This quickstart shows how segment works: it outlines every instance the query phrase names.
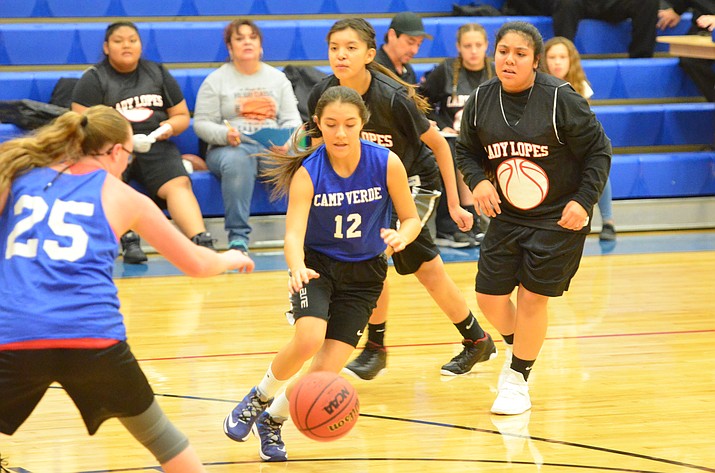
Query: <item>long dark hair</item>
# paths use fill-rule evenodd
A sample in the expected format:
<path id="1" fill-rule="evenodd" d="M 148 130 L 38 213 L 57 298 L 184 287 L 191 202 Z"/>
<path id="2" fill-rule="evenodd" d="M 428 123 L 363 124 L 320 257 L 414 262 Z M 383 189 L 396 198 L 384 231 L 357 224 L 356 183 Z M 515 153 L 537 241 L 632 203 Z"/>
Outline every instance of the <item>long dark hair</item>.
<path id="1" fill-rule="evenodd" d="M 293 136 L 288 154 L 281 154 L 273 152 L 269 152 L 261 155 L 269 158 L 269 165 L 262 175 L 273 187 L 271 194 L 271 199 L 278 199 L 287 195 L 293 176 L 301 166 L 304 159 L 314 152 L 321 144 L 317 144 L 306 148 L 300 145 L 312 135 L 306 131 L 309 124 L 305 123 Z M 345 86 L 333 86 L 325 90 L 316 104 L 314 118 L 319 124 L 326 106 L 335 103 L 343 103 L 355 105 L 358 109 L 363 125 L 368 122 L 370 114 L 361 96 L 354 90 Z"/>
<path id="2" fill-rule="evenodd" d="M 332 26 L 327 35 L 326 39 L 329 44 L 331 37 L 334 33 L 348 29 L 354 30 L 358 35 L 361 41 L 365 42 L 369 49 L 377 49 L 376 38 L 376 34 L 372 25 L 362 18 L 346 18 L 338 21 Z M 417 93 L 417 86 L 404 81 L 391 71 L 373 60 L 365 66 L 371 72 L 378 72 L 388 76 L 406 88 L 408 97 L 413 101 L 419 110 L 426 113 L 431 108 L 429 102 L 423 97 Z"/>

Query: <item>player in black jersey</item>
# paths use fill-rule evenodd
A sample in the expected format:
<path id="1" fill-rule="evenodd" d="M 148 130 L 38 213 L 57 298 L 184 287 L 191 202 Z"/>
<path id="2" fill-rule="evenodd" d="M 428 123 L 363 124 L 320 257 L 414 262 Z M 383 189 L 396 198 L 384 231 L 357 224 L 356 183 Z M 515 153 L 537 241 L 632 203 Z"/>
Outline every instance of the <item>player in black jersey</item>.
<path id="1" fill-rule="evenodd" d="M 415 87 L 403 82 L 373 60 L 376 53 L 375 31 L 369 23 L 359 17 L 337 21 L 328 33 L 329 59 L 333 73 L 313 88 L 308 101 L 308 110 L 313 113 L 317 101 L 323 91 L 332 86 L 343 85 L 352 88 L 361 94 L 372 115 L 361 133 L 363 138 L 389 148 L 402 159 L 414 191 L 418 188 L 433 190 L 439 189 L 439 174 L 443 177 L 450 214 L 461 230 L 468 230 L 472 226 L 473 216 L 459 205 L 453 159 L 447 142 L 425 117 L 426 101 L 415 93 Z M 392 256 L 398 274 L 414 274 L 457 328 L 463 337 L 463 351 L 441 368 L 441 373 L 447 375 L 459 375 L 468 373 L 476 363 L 493 358 L 496 354 L 496 349 L 490 336 L 484 332 L 470 310 L 463 295 L 447 273 L 437 248 L 427 227 L 423 227 L 420 236 L 403 251 Z M 384 336 L 389 294 L 386 285 L 368 326 L 368 341 L 362 353 L 345 367 L 348 373 L 364 379 L 372 379 L 386 367 L 386 354 Z M 423 223 L 429 218 L 433 207 L 421 215 Z"/>
<path id="2" fill-rule="evenodd" d="M 603 189 L 610 170 L 611 152 L 610 142 L 585 99 L 567 83 L 537 70 L 543 51 L 543 40 L 535 26 L 524 22 L 508 22 L 497 32 L 495 59 L 497 77 L 480 85 L 471 95 L 464 109 L 457 146 L 457 163 L 473 193 L 477 210 L 492 218 L 482 245 L 476 280 L 477 302 L 485 316 L 502 335 L 507 346 L 507 356 L 498 383 L 499 393 L 491 409 L 493 413 L 511 415 L 523 413 L 531 407 L 527 379 L 544 341 L 548 323 L 547 306 L 549 298 L 563 295 L 578 268 L 593 209 Z M 516 286 L 516 305 L 509 299 Z"/>

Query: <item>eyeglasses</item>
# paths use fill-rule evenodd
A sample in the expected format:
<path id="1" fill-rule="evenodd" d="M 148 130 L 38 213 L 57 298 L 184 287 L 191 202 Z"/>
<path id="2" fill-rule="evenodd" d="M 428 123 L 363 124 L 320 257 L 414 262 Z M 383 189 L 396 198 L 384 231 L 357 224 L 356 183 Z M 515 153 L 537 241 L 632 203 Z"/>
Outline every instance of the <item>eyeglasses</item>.
<path id="1" fill-rule="evenodd" d="M 128 155 L 128 159 L 127 163 L 130 164 L 131 164 L 135 157 L 135 154 L 127 149 L 122 145 L 120 145 L 122 150 L 124 150 Z"/>

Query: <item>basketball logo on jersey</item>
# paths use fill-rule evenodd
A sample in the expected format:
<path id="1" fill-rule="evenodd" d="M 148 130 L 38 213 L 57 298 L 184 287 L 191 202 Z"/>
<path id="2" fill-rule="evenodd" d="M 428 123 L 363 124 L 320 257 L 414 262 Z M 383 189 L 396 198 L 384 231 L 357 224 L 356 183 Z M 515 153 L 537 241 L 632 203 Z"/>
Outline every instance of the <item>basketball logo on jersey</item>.
<path id="1" fill-rule="evenodd" d="M 143 95 L 131 97 L 123 100 L 116 104 L 115 108 L 129 121 L 135 123 L 143 122 L 149 119 L 154 113 L 153 108 L 163 108 L 163 97 L 159 94 L 143 94 Z"/>
<path id="2" fill-rule="evenodd" d="M 499 165 L 496 170 L 496 175 L 503 194 L 512 205 L 518 209 L 527 210 L 535 208 L 543 202 L 549 190 L 549 181 L 546 172 L 535 162 L 520 158 L 512 158 L 506 160 Z"/>

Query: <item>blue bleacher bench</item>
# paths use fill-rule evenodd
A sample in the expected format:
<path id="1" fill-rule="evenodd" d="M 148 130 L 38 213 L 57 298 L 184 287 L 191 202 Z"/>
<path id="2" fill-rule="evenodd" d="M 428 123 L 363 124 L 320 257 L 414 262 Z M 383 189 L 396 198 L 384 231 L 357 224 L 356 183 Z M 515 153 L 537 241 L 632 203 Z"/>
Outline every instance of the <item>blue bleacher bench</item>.
<path id="1" fill-rule="evenodd" d="M 16 65 L 89 64 L 97 62 L 102 56 L 102 43 L 107 23 L 0 23 L 0 65 Z M 228 21 L 174 21 L 170 22 L 143 22 L 137 23 L 142 38 L 145 58 L 166 63 L 223 62 L 227 56 L 226 48 L 222 41 L 222 31 Z M 257 20 L 264 36 L 265 61 L 327 60 L 326 36 L 335 19 L 306 20 Z M 478 22 L 484 26 L 492 42 L 496 31 L 506 21 L 518 19 L 531 22 L 540 30 L 545 39 L 553 37 L 551 17 L 437 17 L 424 19 L 425 30 L 434 36 L 434 40 L 425 40 L 416 58 L 437 58 L 455 55 L 456 30 L 466 22 Z M 575 41 L 582 54 L 603 54 L 626 53 L 629 41 L 630 22 L 613 24 L 596 20 L 582 20 Z M 368 19 L 375 28 L 379 45 L 389 26 L 390 18 Z M 678 27 L 667 30 L 664 34 L 685 34 L 689 20 L 685 14 Z M 658 50 L 666 51 L 667 45 L 658 44 Z"/>
<path id="2" fill-rule="evenodd" d="M 586 59 L 581 62 L 595 92 L 593 99 L 599 100 L 686 97 L 695 97 L 700 95 L 695 85 L 679 66 L 677 58 L 654 58 L 650 59 Z M 49 102 L 53 88 L 61 77 L 80 77 L 83 71 L 38 71 L 36 72 L 5 72 L 0 74 L 0 100 L 11 100 L 28 99 L 44 102 Z M 190 110 L 194 109 L 196 95 L 203 80 L 215 68 L 180 68 L 170 70 L 182 89 Z M 413 65 L 419 78 L 425 73 L 435 67 L 436 63 L 417 63 Z M 319 66 L 320 70 L 329 74 L 331 68 L 327 66 Z"/>

